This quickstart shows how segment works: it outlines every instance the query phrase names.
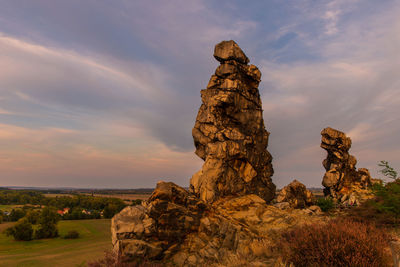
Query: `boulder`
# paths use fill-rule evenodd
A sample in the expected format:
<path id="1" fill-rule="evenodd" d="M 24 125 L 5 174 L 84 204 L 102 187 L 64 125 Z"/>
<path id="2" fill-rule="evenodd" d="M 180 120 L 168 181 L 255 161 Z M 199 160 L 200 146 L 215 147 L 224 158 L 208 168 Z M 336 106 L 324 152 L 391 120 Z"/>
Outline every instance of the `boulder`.
<path id="1" fill-rule="evenodd" d="M 329 127 L 322 130 L 321 147 L 327 151 L 327 158 L 323 161 L 323 165 L 326 170 L 323 178 L 322 185 L 325 187 L 324 190 L 325 195 L 331 197 L 340 203 L 343 203 L 351 205 L 357 204 L 364 199 L 370 198 L 370 190 L 368 189 L 372 183 L 372 179 L 368 170 L 364 168 L 356 169 L 357 161 L 355 157 L 349 154 L 352 142 L 350 138 L 344 133 Z"/>
<path id="2" fill-rule="evenodd" d="M 214 56 L 221 64 L 212 76 L 206 89 L 201 91 L 202 104 L 199 110 L 192 133 L 196 149 L 195 153 L 206 162 L 200 171 L 193 175 L 190 182 L 190 191 L 207 203 L 211 203 L 222 197 L 255 194 L 268 202 L 274 198 L 275 186 L 270 179 L 273 173 L 272 162 L 272 157 L 267 150 L 269 134 L 264 127 L 262 106 L 258 88 L 261 77 L 261 73 L 255 65 L 247 65 L 249 60 L 237 44 L 233 41 L 224 41 L 216 45 Z"/>
<path id="3" fill-rule="evenodd" d="M 293 180 L 290 184 L 284 187 L 279 193 L 277 197 L 277 202 L 280 203 L 289 203 L 290 207 L 295 208 L 301 208 L 299 209 L 305 208 L 313 204 L 314 202 L 314 197 L 311 191 L 307 190 L 306 186 L 298 181 L 297 180 Z"/>

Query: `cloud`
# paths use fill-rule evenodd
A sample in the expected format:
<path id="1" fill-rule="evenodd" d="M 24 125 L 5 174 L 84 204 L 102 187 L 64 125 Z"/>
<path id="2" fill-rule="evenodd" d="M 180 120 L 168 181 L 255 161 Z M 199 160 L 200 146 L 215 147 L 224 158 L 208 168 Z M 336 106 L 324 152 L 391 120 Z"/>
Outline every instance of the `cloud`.
<path id="1" fill-rule="evenodd" d="M 400 79 L 398 75 L 400 71 L 399 57 L 394 47 L 400 46 L 400 39 L 396 33 L 400 28 L 396 8 L 371 16 L 359 18 L 348 26 L 340 28 L 336 37 L 327 41 L 315 40 L 311 47 L 319 47 L 315 51 L 322 59 L 315 61 L 302 61 L 289 64 L 264 60 L 261 69 L 263 74 L 262 97 L 267 127 L 271 132 L 270 141 L 270 148 L 272 155 L 277 155 L 274 159 L 276 172 L 273 180 L 279 185 L 284 185 L 295 177 L 313 186 L 320 186 L 323 170 L 319 162 L 327 155 L 307 148 L 318 148 L 320 139 L 319 132 L 325 127 L 330 126 L 345 132 L 353 139 L 353 146 L 350 152 L 359 159 L 358 167 L 368 167 L 375 176 L 377 161 L 385 159 L 393 162 L 394 166 L 400 166 L 399 157 L 394 153 L 399 150 L 395 136 L 400 131 L 398 109 L 400 103 L 399 93 Z M 368 34 L 354 34 L 358 32 L 362 33 L 368 30 Z"/>
<path id="2" fill-rule="evenodd" d="M 288 5 L 273 1 L 237 3 L 230 2 L 190 1 L 114 1 L 113 5 L 78 1 L 53 2 L 45 1 L 25 2 L 23 9 L 18 2 L 6 2 L 0 12 L 0 142 L 4 149 L 0 153 L 0 168 L 6 183 L 70 185 L 153 186 L 155 181 L 163 177 L 187 186 L 189 178 L 202 164 L 195 155 L 191 133 L 200 100 L 199 90 L 206 86 L 208 79 L 218 63 L 212 57 L 213 45 L 224 39 L 236 39 L 254 64 L 261 68 L 263 81 L 260 87 L 267 130 L 271 132 L 269 149 L 274 157 L 275 174 L 273 180 L 280 187 L 296 178 L 312 186 L 320 186 L 323 171 L 321 163 L 326 154 L 319 146 L 321 128 L 331 126 L 347 132 L 353 139 L 352 153 L 360 160 L 358 166 L 374 168 L 376 162 L 382 159 L 393 161 L 395 167 L 400 164 L 396 155 L 400 97 L 398 73 L 400 69 L 398 3 L 390 0 L 378 5 L 373 0 L 357 1 L 290 1 Z"/>

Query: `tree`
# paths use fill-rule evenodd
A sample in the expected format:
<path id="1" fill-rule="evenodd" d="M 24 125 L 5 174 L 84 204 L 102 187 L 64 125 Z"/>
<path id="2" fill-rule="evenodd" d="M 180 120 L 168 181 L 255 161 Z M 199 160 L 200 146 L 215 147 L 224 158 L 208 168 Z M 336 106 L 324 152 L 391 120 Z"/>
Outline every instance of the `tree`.
<path id="1" fill-rule="evenodd" d="M 29 223 L 33 224 L 37 224 L 39 220 L 40 216 L 40 211 L 38 210 L 29 210 L 26 214 L 25 216 L 29 222 Z"/>
<path id="2" fill-rule="evenodd" d="M 397 172 L 390 166 L 388 161 L 381 160 L 379 164 L 378 162 L 378 166 L 384 168 L 378 171 L 379 172 L 381 173 L 385 176 L 394 180 L 396 180 L 397 176 Z"/>
<path id="3" fill-rule="evenodd" d="M 17 221 L 25 216 L 25 211 L 21 209 L 12 209 L 9 216 L 10 221 Z"/>
<path id="4" fill-rule="evenodd" d="M 26 218 L 22 218 L 12 227 L 10 227 L 5 230 L 5 234 L 8 236 L 13 236 L 15 240 L 26 241 L 28 241 L 32 239 L 33 231 L 32 224 L 30 224 Z"/>
<path id="5" fill-rule="evenodd" d="M 43 207 L 39 220 L 39 226 L 37 230 L 35 232 L 35 238 L 40 239 L 57 237 L 58 235 L 57 223 L 59 219 L 58 215 L 54 209 L 49 207 L 45 207 L 44 209 Z"/>
<path id="6" fill-rule="evenodd" d="M 387 161 L 382 161 L 377 165 L 384 168 L 380 172 L 387 177 L 395 180 L 384 185 L 378 184 L 373 185 L 373 190 L 376 197 L 375 206 L 378 210 L 394 217 L 396 221 L 400 218 L 400 180 L 397 176 L 397 172 L 391 167 Z"/>
<path id="7" fill-rule="evenodd" d="M 105 218 L 111 218 L 118 212 L 118 207 L 114 204 L 108 204 L 104 209 L 103 214 Z"/>

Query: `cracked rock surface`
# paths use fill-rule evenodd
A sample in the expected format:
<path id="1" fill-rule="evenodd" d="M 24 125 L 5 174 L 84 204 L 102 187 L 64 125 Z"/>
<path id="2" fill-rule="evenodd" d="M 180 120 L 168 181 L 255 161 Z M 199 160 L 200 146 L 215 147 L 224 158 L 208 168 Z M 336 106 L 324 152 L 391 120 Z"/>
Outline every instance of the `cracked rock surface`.
<path id="1" fill-rule="evenodd" d="M 222 197 L 233 195 L 239 196 L 249 194 L 256 194 L 267 202 L 271 201 L 274 197 L 275 191 L 275 186 L 272 182 L 273 168 L 271 163 L 272 157 L 267 150 L 269 133 L 265 128 L 261 101 L 258 86 L 261 80 L 261 73 L 255 65 L 248 65 L 249 59 L 233 40 L 221 42 L 215 46 L 214 56 L 220 63 L 208 84 L 207 89 L 201 90 L 202 105 L 199 110 L 192 133 L 197 155 L 205 161 L 203 168 L 190 179 L 190 191 L 206 202 L 211 203 Z"/>
<path id="2" fill-rule="evenodd" d="M 360 200 L 367 198 L 370 193 L 368 188 L 372 183 L 372 179 L 368 170 L 364 168 L 356 169 L 357 159 L 352 155 L 350 155 L 349 150 L 351 148 L 352 140 L 344 133 L 329 127 L 321 130 L 321 147 L 327 151 L 327 158 L 323 161 L 323 165 L 326 170 L 323 179 L 322 184 L 325 188 L 324 191 L 325 195 L 331 197 L 339 202 L 346 203 L 351 205 L 355 204 L 359 204 Z"/>

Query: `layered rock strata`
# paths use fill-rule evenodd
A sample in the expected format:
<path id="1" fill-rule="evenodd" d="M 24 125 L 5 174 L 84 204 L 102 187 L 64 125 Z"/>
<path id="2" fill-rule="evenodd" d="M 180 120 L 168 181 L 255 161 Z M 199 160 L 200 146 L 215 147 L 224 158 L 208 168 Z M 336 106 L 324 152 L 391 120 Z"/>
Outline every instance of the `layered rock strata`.
<path id="1" fill-rule="evenodd" d="M 314 197 L 311 191 L 307 190 L 306 186 L 298 181 L 297 180 L 293 180 L 290 184 L 284 187 L 279 193 L 277 197 L 277 201 L 278 203 L 282 203 L 287 202 L 291 208 L 299 208 L 301 209 L 313 205 L 314 201 Z"/>
<path id="2" fill-rule="evenodd" d="M 258 88 L 261 78 L 261 73 L 255 65 L 248 65 L 249 60 L 237 44 L 233 41 L 223 41 L 215 46 L 214 56 L 221 64 L 217 68 L 214 75 L 212 75 L 207 88 L 201 91 L 202 104 L 199 110 L 192 133 L 197 155 L 205 161 L 203 168 L 190 179 L 190 191 L 205 201 L 210 203 L 223 196 L 255 194 L 268 202 L 274 198 L 275 186 L 270 179 L 273 174 L 272 157 L 267 149 L 269 135 L 264 126 L 262 106 Z"/>
<path id="3" fill-rule="evenodd" d="M 323 178 L 322 185 L 325 187 L 324 192 L 326 196 L 330 196 L 340 202 L 348 201 L 348 204 L 358 203 L 362 195 L 369 194 L 367 189 L 371 184 L 371 177 L 368 169 L 362 168 L 356 170 L 357 159 L 348 153 L 352 143 L 350 138 L 345 135 L 344 133 L 329 127 L 322 130 L 321 147 L 328 152 L 327 158 L 323 161 L 323 165 L 326 170 Z"/>

